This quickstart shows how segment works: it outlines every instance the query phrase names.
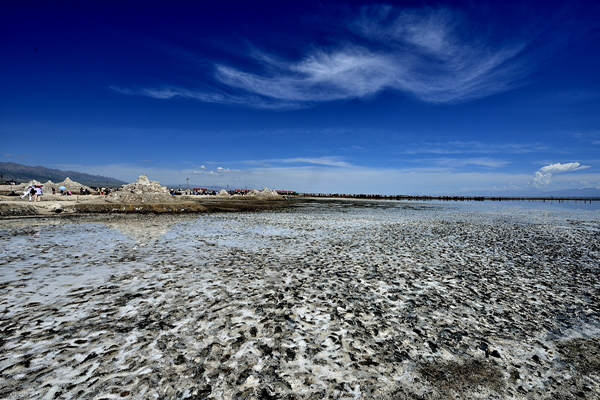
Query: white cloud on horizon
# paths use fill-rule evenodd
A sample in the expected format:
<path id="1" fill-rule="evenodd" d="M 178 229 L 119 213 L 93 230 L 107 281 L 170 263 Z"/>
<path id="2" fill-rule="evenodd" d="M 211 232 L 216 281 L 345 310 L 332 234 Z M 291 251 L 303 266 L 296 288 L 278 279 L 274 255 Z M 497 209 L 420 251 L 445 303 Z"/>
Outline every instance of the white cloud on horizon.
<path id="1" fill-rule="evenodd" d="M 580 163 L 576 162 L 572 162 L 570 163 L 556 163 L 547 165 L 539 169 L 535 174 L 534 181 L 534 185 L 539 187 L 541 186 L 548 185 L 551 183 L 553 175 L 560 174 L 582 170 L 590 168 L 590 166 L 581 165 Z"/>
<path id="2" fill-rule="evenodd" d="M 401 10 L 387 6 L 364 7 L 360 15 L 347 24 L 357 39 L 354 44 L 344 40 L 329 48 L 312 48 L 300 60 L 286 60 L 269 53 L 257 51 L 251 52 L 251 61 L 262 64 L 263 72 L 253 72 L 216 62 L 214 79 L 237 94 L 195 90 L 173 87 L 132 89 L 111 86 L 111 89 L 123 94 L 148 96 L 157 99 L 188 98 L 211 103 L 235 104 L 268 109 L 286 109 L 303 107 L 320 102 L 365 98 L 387 89 L 395 90 L 410 94 L 423 101 L 433 103 L 457 103 L 513 89 L 529 71 L 528 65 L 519 57 L 526 45 L 525 41 L 493 46 L 483 43 L 483 37 L 467 40 L 459 35 L 458 27 L 466 22 L 461 16 L 446 8 Z"/>

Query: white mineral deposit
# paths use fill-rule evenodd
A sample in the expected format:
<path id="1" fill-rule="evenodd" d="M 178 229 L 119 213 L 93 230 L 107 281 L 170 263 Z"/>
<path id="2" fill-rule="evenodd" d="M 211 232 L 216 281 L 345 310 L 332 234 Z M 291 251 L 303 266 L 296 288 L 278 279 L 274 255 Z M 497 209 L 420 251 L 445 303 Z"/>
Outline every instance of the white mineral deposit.
<path id="1" fill-rule="evenodd" d="M 108 398 L 247 399 L 468 399 L 593 398 L 600 392 L 600 219 L 597 211 L 534 208 L 457 206 L 412 203 L 335 201 L 302 203 L 292 208 L 260 213 L 185 215 L 101 215 L 63 219 L 12 219 L 2 221 L 0 233 L 0 398 L 37 398 L 93 399 Z"/>

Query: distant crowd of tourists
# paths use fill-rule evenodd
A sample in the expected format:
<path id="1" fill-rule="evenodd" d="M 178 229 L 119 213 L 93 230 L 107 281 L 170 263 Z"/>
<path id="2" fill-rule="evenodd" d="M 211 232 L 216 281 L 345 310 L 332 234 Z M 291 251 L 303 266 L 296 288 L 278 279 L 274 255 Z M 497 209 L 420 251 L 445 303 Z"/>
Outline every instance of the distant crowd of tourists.
<path id="1" fill-rule="evenodd" d="M 26 197 L 28 197 L 29 202 L 41 201 L 41 197 L 43 196 L 43 185 L 30 185 L 24 192 L 21 197 L 23 199 Z M 72 192 L 65 187 L 62 186 L 58 188 L 61 195 L 72 195 Z M 56 194 L 56 188 L 52 187 L 52 195 Z"/>
<path id="2" fill-rule="evenodd" d="M 28 197 L 29 202 L 34 202 L 41 201 L 41 197 L 43 196 L 43 185 L 31 185 L 27 187 L 21 196 L 21 199 Z M 73 195 L 73 192 L 63 185 L 58 188 L 58 194 L 65 196 L 69 196 Z M 109 195 L 113 190 L 109 188 L 98 188 L 95 190 L 95 194 L 105 196 Z M 92 193 L 88 188 L 80 187 L 79 192 L 80 195 L 91 195 Z M 53 195 L 57 194 L 57 189 L 54 187 L 51 188 Z"/>

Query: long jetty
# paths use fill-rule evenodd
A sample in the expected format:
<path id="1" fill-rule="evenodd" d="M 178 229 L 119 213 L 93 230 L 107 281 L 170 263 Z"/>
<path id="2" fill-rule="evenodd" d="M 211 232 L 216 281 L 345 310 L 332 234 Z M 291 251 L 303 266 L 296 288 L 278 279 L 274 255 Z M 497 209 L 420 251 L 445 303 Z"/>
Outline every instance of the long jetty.
<path id="1" fill-rule="evenodd" d="M 414 195 L 392 195 L 370 194 L 354 194 L 332 193 L 302 193 L 298 195 L 303 197 L 326 198 L 358 199 L 379 200 L 400 200 L 423 201 L 543 201 L 560 202 L 567 201 L 590 202 L 600 201 L 600 197 L 544 197 L 534 196 L 530 197 L 526 196 L 518 197 L 511 196 L 507 197 L 501 196 L 436 196 Z"/>

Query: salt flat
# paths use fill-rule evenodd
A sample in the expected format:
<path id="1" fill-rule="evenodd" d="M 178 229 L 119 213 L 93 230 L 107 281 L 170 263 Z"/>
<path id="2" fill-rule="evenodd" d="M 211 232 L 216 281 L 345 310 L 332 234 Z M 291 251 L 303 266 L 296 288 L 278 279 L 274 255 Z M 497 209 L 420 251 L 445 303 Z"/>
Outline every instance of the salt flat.
<path id="1" fill-rule="evenodd" d="M 0 398 L 70 398 L 293 399 L 600 398 L 600 211 L 594 206 L 567 207 L 541 204 L 405 203 L 386 201 L 313 201 L 288 209 L 254 213 L 187 215 L 103 215 L 61 219 L 17 219 L 0 221 Z"/>

